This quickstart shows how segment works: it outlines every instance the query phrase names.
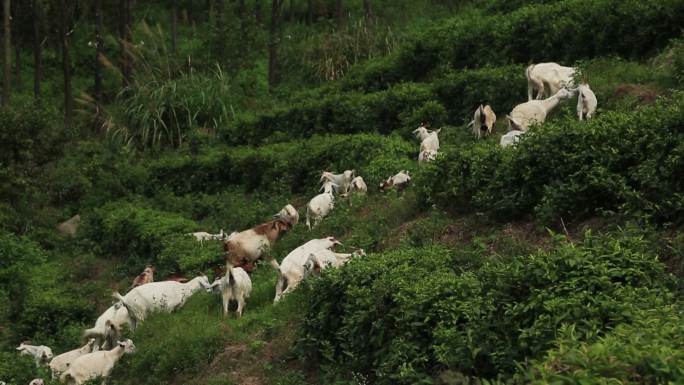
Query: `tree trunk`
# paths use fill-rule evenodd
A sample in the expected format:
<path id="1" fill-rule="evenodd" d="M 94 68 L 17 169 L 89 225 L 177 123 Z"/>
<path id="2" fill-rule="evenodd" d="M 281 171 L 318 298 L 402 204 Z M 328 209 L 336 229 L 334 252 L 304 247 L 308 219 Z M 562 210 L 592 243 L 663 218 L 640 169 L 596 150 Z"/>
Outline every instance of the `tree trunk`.
<path id="1" fill-rule="evenodd" d="M 280 21 L 280 11 L 283 0 L 272 0 L 271 5 L 271 18 L 269 32 L 269 36 L 268 51 L 269 55 L 268 78 L 269 88 L 274 88 L 277 84 L 279 80 L 279 71 L 278 50 L 280 39 L 279 33 Z"/>
<path id="2" fill-rule="evenodd" d="M 71 72 L 69 54 L 69 42 L 70 20 L 70 7 L 69 0 L 60 0 L 60 10 L 61 14 L 60 21 L 60 35 L 62 51 L 62 59 L 64 86 L 64 122 L 65 128 L 69 128 L 72 126 L 73 104 L 73 99 L 71 85 Z"/>
<path id="3" fill-rule="evenodd" d="M 240 37 L 242 42 L 239 46 L 239 60 L 240 68 L 244 68 L 247 64 L 248 48 L 248 25 L 249 21 L 248 19 L 246 1 L 244 0 L 239 0 L 238 6 L 238 10 L 240 22 Z"/>
<path id="4" fill-rule="evenodd" d="M 103 78 L 101 58 L 103 54 L 103 40 L 102 36 L 103 30 L 103 17 L 102 0 L 95 0 L 96 35 L 95 39 L 96 49 L 95 61 L 94 65 L 95 71 L 95 95 L 96 107 L 95 126 L 96 132 L 100 131 L 102 127 L 102 111 L 101 113 L 103 102 Z"/>
<path id="5" fill-rule="evenodd" d="M 262 23 L 261 4 L 261 0 L 255 0 L 255 6 L 254 11 L 255 19 L 257 24 L 261 24 Z"/>
<path id="6" fill-rule="evenodd" d="M 363 4 L 366 18 L 369 19 L 373 18 L 372 17 L 372 13 L 371 0 L 363 0 Z"/>
<path id="7" fill-rule="evenodd" d="M 42 49 L 40 29 L 40 25 L 42 18 L 42 11 L 40 8 L 40 0 L 32 0 L 33 20 L 33 42 L 34 64 L 34 99 L 37 105 L 39 104 L 41 91 Z"/>
<path id="8" fill-rule="evenodd" d="M 344 25 L 344 7 L 343 0 L 336 0 L 336 6 L 335 13 L 337 21 L 338 28 L 341 29 Z"/>
<path id="9" fill-rule="evenodd" d="M 313 0 L 307 0 L 307 4 L 306 23 L 307 25 L 311 25 L 313 22 Z"/>
<path id="10" fill-rule="evenodd" d="M 2 106 L 8 106 L 10 101 L 11 79 L 11 32 L 10 15 L 11 5 L 10 0 L 4 0 L 3 6 L 4 28 L 4 75 L 3 79 L 2 102 Z"/>
<path id="11" fill-rule="evenodd" d="M 17 91 L 21 92 L 23 87 L 21 75 L 21 51 L 19 42 L 17 38 L 15 38 L 14 48 L 15 52 L 15 87 Z M 19 20 L 19 16 L 18 14 L 19 10 L 19 6 L 16 1 L 12 3 L 13 7 L 12 14 L 12 20 Z"/>
<path id="12" fill-rule="evenodd" d="M 177 35 L 178 13 L 178 0 L 172 0 L 171 28 L 171 53 L 175 56 L 177 52 Z"/>
<path id="13" fill-rule="evenodd" d="M 119 18 L 120 26 L 119 24 L 121 59 L 121 69 L 123 80 L 123 86 L 127 88 L 130 84 L 130 79 L 131 74 L 130 67 L 131 65 L 129 51 L 131 47 L 130 44 L 130 0 L 119 0 Z"/>

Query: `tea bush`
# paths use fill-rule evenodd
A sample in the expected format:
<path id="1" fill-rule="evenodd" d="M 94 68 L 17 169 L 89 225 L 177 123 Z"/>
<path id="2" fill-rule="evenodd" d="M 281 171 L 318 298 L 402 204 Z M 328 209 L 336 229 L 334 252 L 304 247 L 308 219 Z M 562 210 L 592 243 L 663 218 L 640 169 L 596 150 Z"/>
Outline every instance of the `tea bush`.
<path id="1" fill-rule="evenodd" d="M 383 71 L 377 71 L 373 65 L 369 65 L 370 74 L 360 75 L 370 87 L 383 82 L 374 79 L 372 75 L 381 76 L 386 72 L 392 74 L 392 78 L 407 81 L 422 79 L 439 67 L 445 65 L 455 68 L 471 68 L 489 65 L 551 61 L 568 64 L 580 59 L 614 54 L 627 58 L 644 58 L 665 46 L 671 38 L 679 36 L 684 6 L 678 1 L 628 1 L 606 0 L 598 1 L 573 0 L 525 6 L 507 14 L 495 14 L 463 16 L 442 23 L 416 37 L 398 51 L 394 58 L 385 58 Z M 635 24 L 648 25 L 652 27 L 633 30 Z"/>
<path id="2" fill-rule="evenodd" d="M 425 170 L 425 179 L 418 183 L 426 200 L 437 203 L 451 210 L 484 211 L 507 219 L 533 213 L 542 221 L 584 217 L 611 210 L 639 217 L 645 216 L 657 222 L 678 221 L 684 208 L 682 197 L 684 190 L 680 177 L 684 166 L 681 148 L 684 137 L 681 109 L 684 104 L 683 94 L 676 94 L 671 101 L 662 101 L 655 106 L 628 113 L 607 113 L 584 124 L 568 118 L 531 130 L 515 148 L 504 149 L 483 144 L 450 152 Z"/>
<path id="3" fill-rule="evenodd" d="M 599 238 L 588 235 L 581 244 L 560 244 L 552 250 L 517 257 L 505 262 L 493 261 L 486 263 L 486 256 L 474 254 L 469 259 L 485 261 L 470 271 L 462 271 L 455 262 L 455 254 L 441 246 L 413 249 L 406 248 L 352 261 L 343 269 L 331 271 L 305 285 L 307 301 L 304 323 L 301 329 L 300 347 L 328 369 L 328 373 L 344 370 L 367 374 L 377 384 L 427 383 L 444 370 L 454 370 L 467 375 L 492 378 L 515 370 L 515 362 L 541 356 L 553 345 L 558 327 L 572 324 L 580 341 L 592 341 L 618 325 L 630 323 L 640 316 L 639 310 L 654 308 L 672 300 L 662 264 L 646 252 L 650 247 L 640 238 L 626 236 L 621 239 Z"/>
<path id="4" fill-rule="evenodd" d="M 125 201 L 114 201 L 94 210 L 85 217 L 84 237 L 95 243 L 95 250 L 102 255 L 124 259 L 127 272 L 136 274 L 148 263 L 156 263 L 163 249 L 165 240 L 172 236 L 186 233 L 195 230 L 196 226 L 194 222 L 179 215 L 144 207 Z M 163 265 L 157 265 L 157 269 L 162 275 L 171 271 L 173 266 Z"/>
<path id="5" fill-rule="evenodd" d="M 607 384 L 613 383 L 632 384 L 657 383 L 681 383 L 684 379 L 684 354 L 683 324 L 681 309 L 676 304 L 659 308 L 639 311 L 633 323 L 619 325 L 604 336 L 593 342 L 584 342 L 577 337 L 574 327 L 566 326 L 561 328 L 556 348 L 550 350 L 544 358 L 532 363 L 524 374 L 520 376 L 520 381 L 533 384 L 579 384 L 584 383 Z"/>
<path id="6" fill-rule="evenodd" d="M 188 154 L 167 156 L 149 165 L 151 174 L 150 186 L 164 186 L 179 194 L 194 192 L 214 193 L 225 189 L 231 185 L 243 185 L 247 191 L 262 190 L 290 191 L 297 193 L 308 191 L 316 191 L 321 170 L 331 170 L 340 172 L 345 169 L 355 169 L 370 184 L 397 172 L 405 165 L 411 164 L 410 160 L 418 151 L 417 146 L 413 146 L 399 138 L 367 134 L 357 134 L 352 136 L 337 135 L 317 136 L 311 138 L 271 144 L 258 147 L 243 147 L 229 148 L 221 146 L 208 148 L 205 152 L 197 155 Z"/>

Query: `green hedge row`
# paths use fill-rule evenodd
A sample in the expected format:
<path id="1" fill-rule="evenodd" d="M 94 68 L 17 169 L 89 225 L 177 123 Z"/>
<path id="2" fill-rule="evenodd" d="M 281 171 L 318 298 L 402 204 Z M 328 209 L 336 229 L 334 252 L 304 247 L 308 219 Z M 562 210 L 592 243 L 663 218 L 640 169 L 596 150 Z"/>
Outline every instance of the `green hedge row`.
<path id="1" fill-rule="evenodd" d="M 677 0 L 571 0 L 526 6 L 507 14 L 476 14 L 462 16 L 440 24 L 418 36 L 404 46 L 394 55 L 355 69 L 344 82 L 346 89 L 378 90 L 399 81 L 416 81 L 428 79 L 435 70 L 441 67 L 460 68 L 473 68 L 489 65 L 550 61 L 571 64 L 577 60 L 601 56 L 616 55 L 627 58 L 643 58 L 666 46 L 670 39 L 680 36 L 684 18 L 684 4 Z M 649 28 L 636 28 L 637 24 Z"/>
<path id="2" fill-rule="evenodd" d="M 526 85 L 523 65 L 509 65 L 496 68 L 489 67 L 464 71 L 449 71 L 430 84 L 412 83 L 397 84 L 385 90 L 370 93 L 352 92 L 341 92 L 327 88 L 317 91 L 300 94 L 290 105 L 255 115 L 242 115 L 222 132 L 222 139 L 229 144 L 257 143 L 290 140 L 294 138 L 310 137 L 315 134 L 340 134 L 375 133 L 386 134 L 400 130 L 402 136 L 409 139 L 410 133 L 423 120 L 430 121 L 434 128 L 446 123 L 460 124 L 466 120 L 470 120 L 475 109 L 481 103 L 488 103 L 502 116 L 521 100 L 525 100 Z"/>
<path id="3" fill-rule="evenodd" d="M 638 236 L 595 237 L 589 235 L 579 244 L 562 243 L 550 251 L 543 251 L 502 262 L 487 260 L 487 256 L 474 252 L 468 259 L 482 261 L 473 271 L 459 271 L 456 253 L 437 246 L 418 249 L 402 249 L 353 261 L 344 268 L 324 274 L 321 279 L 309 281 L 305 286 L 307 302 L 301 333 L 300 348 L 330 373 L 355 372 L 365 375 L 375 384 L 405 384 L 428 383 L 446 371 L 455 371 L 467 376 L 491 378 L 514 375 L 517 362 L 532 358 L 540 358 L 554 345 L 559 326 L 570 325 L 579 341 L 593 341 L 618 325 L 631 323 L 641 316 L 640 309 L 654 308 L 673 301 L 663 265 L 647 251 L 651 247 Z"/>
<path id="4" fill-rule="evenodd" d="M 610 112 L 588 122 L 567 119 L 549 123 L 528 133 L 517 147 L 505 149 L 484 144 L 447 152 L 445 156 L 426 169 L 425 179 L 416 184 L 422 189 L 425 199 L 451 210 L 487 212 L 504 218 L 513 218 L 533 213 L 542 220 L 558 221 L 595 215 L 605 211 L 618 211 L 631 216 L 646 217 L 657 222 L 680 221 L 684 216 L 684 143 L 684 94 L 678 92 L 669 100 L 662 100 L 654 106 L 628 113 Z"/>
<path id="5" fill-rule="evenodd" d="M 317 191 L 321 170 L 330 170 L 340 172 L 345 169 L 354 169 L 371 185 L 401 170 L 415 168 L 417 163 L 418 143 L 411 144 L 395 136 L 385 136 L 366 134 L 338 135 L 316 136 L 309 139 L 302 139 L 254 147 L 209 147 L 203 153 L 197 154 L 170 155 L 150 164 L 151 179 L 148 186 L 165 186 L 177 194 L 196 192 L 211 193 L 224 190 L 230 185 L 244 185 L 247 190 L 290 191 L 297 193 Z"/>

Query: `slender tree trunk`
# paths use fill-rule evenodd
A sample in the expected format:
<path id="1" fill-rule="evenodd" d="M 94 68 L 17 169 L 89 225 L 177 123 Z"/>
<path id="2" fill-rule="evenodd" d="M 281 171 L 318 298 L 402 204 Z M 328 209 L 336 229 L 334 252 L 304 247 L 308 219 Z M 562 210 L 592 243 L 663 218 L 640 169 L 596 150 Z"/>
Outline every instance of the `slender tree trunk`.
<path id="1" fill-rule="evenodd" d="M 244 68 L 247 64 L 248 50 L 248 23 L 249 23 L 247 11 L 246 0 L 239 0 L 238 6 L 238 10 L 240 22 L 240 37 L 242 42 L 239 46 L 239 58 L 240 68 Z"/>
<path id="2" fill-rule="evenodd" d="M 307 6 L 306 19 L 306 23 L 307 25 L 311 25 L 313 22 L 313 0 L 307 0 Z"/>
<path id="3" fill-rule="evenodd" d="M 171 50 L 173 55 L 175 56 L 177 52 L 177 35 L 178 13 L 178 0 L 172 0 L 171 26 Z"/>
<path id="4" fill-rule="evenodd" d="M 121 70 L 123 78 L 123 83 L 124 87 L 129 87 L 131 78 L 130 61 L 130 56 L 129 52 L 131 43 L 130 36 L 130 0 L 119 0 L 120 43 L 121 57 Z"/>
<path id="5" fill-rule="evenodd" d="M 21 49 L 19 42 L 17 38 L 15 38 L 14 48 L 15 52 L 15 86 L 16 90 L 20 92 L 22 90 L 23 86 L 21 75 Z M 12 20 L 19 20 L 19 7 L 17 1 L 15 1 L 11 4 L 13 5 L 12 16 Z"/>
<path id="6" fill-rule="evenodd" d="M 96 50 L 94 67 L 95 69 L 95 93 L 96 107 L 95 126 L 96 132 L 100 132 L 102 127 L 103 84 L 103 78 L 101 58 L 103 53 L 103 40 L 102 36 L 103 30 L 103 15 L 102 0 L 95 0 L 96 35 Z"/>
<path id="7" fill-rule="evenodd" d="M 371 0 L 363 0 L 363 4 L 366 18 L 369 19 L 371 19 L 373 15 L 372 13 Z"/>
<path id="8" fill-rule="evenodd" d="M 39 104 L 41 91 L 42 51 L 40 24 L 42 19 L 42 12 L 40 2 L 40 0 L 32 0 L 33 20 L 33 42 L 34 64 L 34 99 L 37 105 Z"/>
<path id="9" fill-rule="evenodd" d="M 336 0 L 336 6 L 335 13 L 337 21 L 338 28 L 341 29 L 344 25 L 344 5 L 343 0 Z"/>
<path id="10" fill-rule="evenodd" d="M 261 0 L 255 0 L 254 11 L 255 19 L 257 24 L 261 24 L 262 23 Z"/>
<path id="11" fill-rule="evenodd" d="M 3 79 L 2 102 L 2 106 L 8 106 L 10 101 L 11 79 L 11 30 L 10 17 L 11 5 L 10 0 L 4 0 L 3 6 L 4 28 L 4 75 Z"/>
<path id="12" fill-rule="evenodd" d="M 280 14 L 281 6 L 284 0 L 271 0 L 271 18 L 269 32 L 269 38 L 268 51 L 269 55 L 268 78 L 269 86 L 271 89 L 275 87 L 279 80 L 279 70 L 278 51 L 280 40 L 279 32 L 280 22 Z"/>
<path id="13" fill-rule="evenodd" d="M 214 1 L 212 0 L 208 0 L 206 1 L 207 13 L 207 20 L 209 25 L 213 25 L 214 21 L 214 10 L 213 5 L 214 7 Z"/>
<path id="14" fill-rule="evenodd" d="M 69 54 L 69 43 L 70 21 L 70 0 L 60 0 L 60 11 L 61 15 L 60 19 L 60 34 L 62 53 L 63 76 L 64 82 L 64 122 L 65 128 L 69 128 L 72 126 L 73 104 L 73 99 L 71 85 L 71 72 Z"/>

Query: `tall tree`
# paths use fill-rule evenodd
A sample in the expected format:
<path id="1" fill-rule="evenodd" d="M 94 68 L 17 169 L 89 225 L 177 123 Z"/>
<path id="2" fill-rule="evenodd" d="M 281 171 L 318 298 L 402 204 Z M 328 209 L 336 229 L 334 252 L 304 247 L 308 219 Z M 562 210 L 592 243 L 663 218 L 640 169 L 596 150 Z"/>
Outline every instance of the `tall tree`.
<path id="1" fill-rule="evenodd" d="M 313 0 L 307 0 L 307 4 L 306 23 L 307 25 L 311 25 L 313 22 Z"/>
<path id="2" fill-rule="evenodd" d="M 272 0 L 271 5 L 271 16 L 269 32 L 268 55 L 269 55 L 268 68 L 268 79 L 269 87 L 272 88 L 276 86 L 279 81 L 279 67 L 278 52 L 280 40 L 280 29 L 281 7 L 284 0 Z"/>
<path id="3" fill-rule="evenodd" d="M 363 4 L 366 18 L 371 19 L 372 17 L 372 13 L 371 0 L 363 0 Z"/>
<path id="4" fill-rule="evenodd" d="M 63 79 L 64 81 L 64 124 L 66 128 L 70 128 L 72 125 L 73 109 L 73 98 L 71 86 L 71 69 L 69 55 L 69 38 L 71 31 L 71 7 L 70 0 L 60 0 L 60 17 L 59 28 L 62 52 Z"/>
<path id="5" fill-rule="evenodd" d="M 33 12 L 33 42 L 34 64 L 34 100 L 39 104 L 41 91 L 42 52 L 41 32 L 42 10 L 40 0 L 31 0 L 31 4 Z"/>
<path id="6" fill-rule="evenodd" d="M 336 15 L 337 24 L 340 29 L 344 26 L 345 19 L 344 16 L 344 5 L 343 0 L 336 0 L 335 17 Z"/>
<path id="7" fill-rule="evenodd" d="M 10 101 L 11 79 L 11 24 L 10 18 L 11 4 L 10 0 L 4 0 L 3 3 L 4 31 L 4 74 L 3 81 L 2 102 L 3 106 L 8 106 Z"/>
<path id="8" fill-rule="evenodd" d="M 21 91 L 22 87 L 21 70 L 21 49 L 19 40 L 20 34 L 15 28 L 14 48 L 15 54 L 15 85 L 17 91 Z M 17 23 L 20 19 L 20 7 L 18 2 L 16 0 L 12 4 L 12 21 L 14 21 L 16 27 Z"/>
<path id="9" fill-rule="evenodd" d="M 131 76 L 131 60 L 129 51 L 131 48 L 131 8 L 130 0 L 119 0 L 119 27 L 120 39 L 121 61 L 121 70 L 123 77 L 124 86 L 126 87 L 130 84 Z"/>
<path id="10" fill-rule="evenodd" d="M 177 52 L 177 35 L 178 13 L 178 0 L 172 0 L 171 26 L 171 50 L 173 55 L 175 56 Z"/>
<path id="11" fill-rule="evenodd" d="M 103 93 L 103 70 L 102 66 L 103 46 L 104 42 L 102 37 L 103 33 L 103 15 L 102 0 L 95 0 L 95 17 L 96 21 L 95 26 L 96 30 L 95 43 L 96 49 L 94 67 L 95 65 L 95 90 L 96 112 L 95 120 L 96 130 L 99 131 L 102 126 L 102 117 Z"/>
<path id="12" fill-rule="evenodd" d="M 262 20 L 262 15 L 261 10 L 262 12 L 261 0 L 255 0 L 254 5 L 254 14 L 257 24 L 261 24 Z"/>

